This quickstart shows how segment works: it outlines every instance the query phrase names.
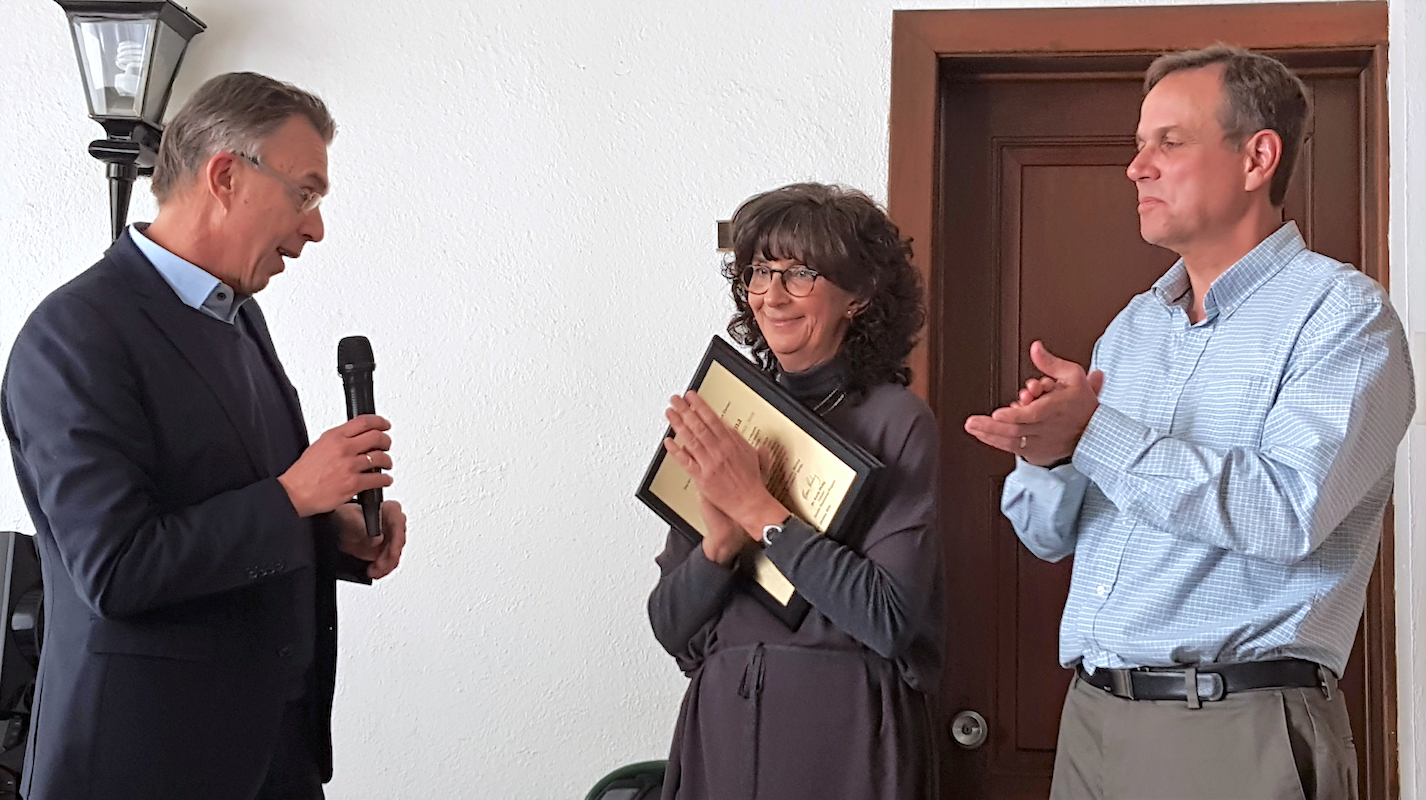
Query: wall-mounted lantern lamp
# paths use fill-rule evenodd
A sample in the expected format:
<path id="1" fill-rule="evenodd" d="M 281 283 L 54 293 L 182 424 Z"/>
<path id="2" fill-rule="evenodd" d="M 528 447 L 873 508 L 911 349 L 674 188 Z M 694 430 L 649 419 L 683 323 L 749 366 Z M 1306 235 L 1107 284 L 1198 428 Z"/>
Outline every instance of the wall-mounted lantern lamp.
<path id="1" fill-rule="evenodd" d="M 151 175 L 162 132 L 162 121 L 175 78 L 190 40 L 207 27 L 190 13 L 169 0 L 56 0 L 68 16 L 91 117 L 103 126 L 108 137 L 91 142 L 88 153 L 107 164 L 113 238 L 118 239 L 126 222 L 133 181 L 140 175 Z"/>

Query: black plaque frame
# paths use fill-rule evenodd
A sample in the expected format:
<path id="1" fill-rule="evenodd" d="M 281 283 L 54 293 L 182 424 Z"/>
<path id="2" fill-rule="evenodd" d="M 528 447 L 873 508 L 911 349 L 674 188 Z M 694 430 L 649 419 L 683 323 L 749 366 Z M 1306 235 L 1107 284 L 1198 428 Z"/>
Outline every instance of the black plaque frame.
<path id="1" fill-rule="evenodd" d="M 854 471 L 855 477 L 823 534 L 840 541 L 845 527 L 854 518 L 883 464 L 874 456 L 833 429 L 816 414 L 798 401 L 785 389 L 720 337 L 714 336 L 688 386 L 695 391 L 701 387 L 712 363 L 718 363 Z M 667 455 L 661 440 L 635 496 L 683 535 L 695 543 L 701 542 L 702 535 L 687 521 L 652 492 L 651 486 Z M 794 592 L 787 605 L 783 605 L 752 578 L 744 581 L 746 590 L 789 628 L 797 630 L 811 606 L 800 592 Z M 664 440 L 674 435 L 670 427 L 664 434 Z"/>

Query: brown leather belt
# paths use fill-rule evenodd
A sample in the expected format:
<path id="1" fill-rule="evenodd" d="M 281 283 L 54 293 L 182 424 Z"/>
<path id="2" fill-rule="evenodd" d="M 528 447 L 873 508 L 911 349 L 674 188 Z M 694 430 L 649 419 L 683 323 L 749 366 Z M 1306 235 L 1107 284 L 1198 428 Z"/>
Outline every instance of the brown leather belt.
<path id="1" fill-rule="evenodd" d="M 1314 662 L 1300 659 L 1277 660 L 1174 668 L 1097 669 L 1092 675 L 1081 666 L 1076 667 L 1079 678 L 1090 685 L 1119 697 L 1132 700 L 1168 700 L 1187 701 L 1190 706 L 1197 707 L 1199 701 L 1217 701 L 1232 693 L 1255 690 L 1287 688 L 1322 687 L 1330 694 L 1334 680 L 1329 678 L 1330 672 Z M 1189 687 L 1195 687 L 1195 691 L 1190 695 Z"/>

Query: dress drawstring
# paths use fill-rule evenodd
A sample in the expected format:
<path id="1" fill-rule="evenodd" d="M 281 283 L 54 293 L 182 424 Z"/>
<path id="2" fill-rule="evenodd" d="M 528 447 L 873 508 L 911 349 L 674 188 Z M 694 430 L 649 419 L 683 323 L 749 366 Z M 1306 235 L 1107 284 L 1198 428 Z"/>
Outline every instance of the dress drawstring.
<path id="1" fill-rule="evenodd" d="M 745 707 L 746 753 L 746 765 L 744 771 L 744 787 L 747 800 L 757 800 L 758 767 L 760 744 L 759 739 L 761 712 L 761 699 L 764 683 L 764 645 L 760 642 L 753 649 L 746 664 L 738 690 L 739 697 L 749 701 Z"/>

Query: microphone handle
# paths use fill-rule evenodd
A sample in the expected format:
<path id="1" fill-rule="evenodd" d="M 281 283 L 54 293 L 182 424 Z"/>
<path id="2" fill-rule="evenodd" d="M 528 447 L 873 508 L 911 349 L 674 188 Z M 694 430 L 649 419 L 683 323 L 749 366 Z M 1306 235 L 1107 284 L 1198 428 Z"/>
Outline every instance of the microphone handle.
<path id="1" fill-rule="evenodd" d="M 370 539 L 381 535 L 380 509 L 382 502 L 382 490 L 379 488 L 360 492 L 358 498 L 363 511 L 367 535 Z M 374 469 L 368 471 L 376 472 L 380 470 Z"/>
<path id="2" fill-rule="evenodd" d="M 364 414 L 374 414 L 374 396 L 371 372 L 343 374 L 348 419 Z M 373 538 L 381 535 L 380 509 L 383 501 L 381 488 L 361 491 L 357 497 L 362 508 L 367 535 Z M 379 468 L 372 467 L 368 472 L 380 472 Z"/>

